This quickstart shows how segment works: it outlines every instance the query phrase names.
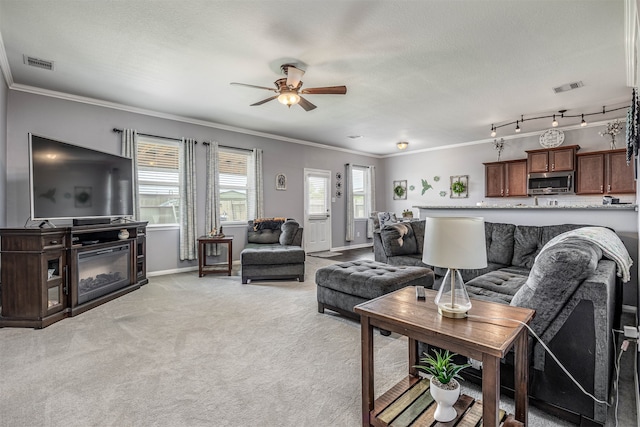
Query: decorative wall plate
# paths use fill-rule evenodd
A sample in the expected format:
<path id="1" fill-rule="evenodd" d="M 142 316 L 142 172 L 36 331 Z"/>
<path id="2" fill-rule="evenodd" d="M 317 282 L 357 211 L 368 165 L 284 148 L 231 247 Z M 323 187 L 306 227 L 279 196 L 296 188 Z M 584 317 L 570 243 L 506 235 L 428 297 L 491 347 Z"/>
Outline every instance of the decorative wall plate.
<path id="1" fill-rule="evenodd" d="M 565 136 L 563 130 L 553 129 L 549 129 L 541 134 L 539 138 L 540 145 L 545 148 L 552 148 L 560 146 L 564 141 Z"/>

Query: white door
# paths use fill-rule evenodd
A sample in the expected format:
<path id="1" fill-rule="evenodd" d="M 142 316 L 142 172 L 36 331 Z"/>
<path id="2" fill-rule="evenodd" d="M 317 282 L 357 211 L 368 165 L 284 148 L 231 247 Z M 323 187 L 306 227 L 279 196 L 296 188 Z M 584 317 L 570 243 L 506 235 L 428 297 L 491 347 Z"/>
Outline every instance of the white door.
<path id="1" fill-rule="evenodd" d="M 305 252 L 309 252 L 328 251 L 331 247 L 331 171 L 310 169 L 304 168 L 305 190 L 304 229 Z"/>

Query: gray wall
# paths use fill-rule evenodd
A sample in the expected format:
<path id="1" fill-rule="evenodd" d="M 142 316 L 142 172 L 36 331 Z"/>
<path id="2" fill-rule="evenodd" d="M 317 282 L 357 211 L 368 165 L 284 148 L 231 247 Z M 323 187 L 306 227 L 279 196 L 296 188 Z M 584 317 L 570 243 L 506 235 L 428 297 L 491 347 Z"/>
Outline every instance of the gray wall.
<path id="1" fill-rule="evenodd" d="M 7 114 L 8 88 L 5 81 L 0 72 L 0 154 L 0 227 L 6 227 L 7 203 L 6 191 L 7 173 Z"/>
<path id="2" fill-rule="evenodd" d="M 133 128 L 141 132 L 171 137 L 192 137 L 199 141 L 214 140 L 224 145 L 241 148 L 262 148 L 265 188 L 265 216 L 289 216 L 303 222 L 303 169 L 308 168 L 329 170 L 333 172 L 344 171 L 344 165 L 349 162 L 376 166 L 379 172 L 378 185 L 382 185 L 384 173 L 381 159 L 308 145 L 288 142 L 151 116 L 17 91 L 10 91 L 8 95 L 7 122 L 7 180 L 6 197 L 7 205 L 6 227 L 22 227 L 29 217 L 28 132 L 71 143 L 116 154 L 120 154 L 120 135 L 112 132 L 113 128 Z M 148 263 L 148 272 L 170 271 L 195 266 L 197 262 L 180 262 L 178 248 L 178 230 L 164 228 L 150 229 L 147 240 L 149 256 Z M 332 247 L 341 247 L 367 244 L 364 222 L 357 224 L 362 231 L 360 237 L 353 242 L 345 242 L 345 209 L 344 196 L 332 203 Z M 204 233 L 205 170 L 204 145 L 198 144 L 197 150 L 202 154 L 198 156 L 198 233 Z M 244 227 L 235 228 L 224 226 L 224 233 L 234 235 L 234 258 L 238 259 L 246 234 Z M 287 191 L 275 191 L 275 177 L 276 173 L 285 173 L 287 177 Z"/>

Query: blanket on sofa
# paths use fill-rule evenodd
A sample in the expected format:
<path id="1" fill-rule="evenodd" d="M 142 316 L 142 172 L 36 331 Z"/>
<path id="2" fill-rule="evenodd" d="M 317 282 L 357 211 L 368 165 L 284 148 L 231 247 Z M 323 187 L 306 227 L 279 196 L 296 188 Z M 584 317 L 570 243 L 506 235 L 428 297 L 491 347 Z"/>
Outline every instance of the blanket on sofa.
<path id="1" fill-rule="evenodd" d="M 578 229 L 566 232 L 557 236 L 549 241 L 541 250 L 536 259 L 546 250 L 559 243 L 569 240 L 585 241 L 597 245 L 602 251 L 605 256 L 617 263 L 617 275 L 622 278 L 623 283 L 630 281 L 630 269 L 633 263 L 631 258 L 623 243 L 620 239 L 612 230 L 602 227 L 584 227 Z"/>

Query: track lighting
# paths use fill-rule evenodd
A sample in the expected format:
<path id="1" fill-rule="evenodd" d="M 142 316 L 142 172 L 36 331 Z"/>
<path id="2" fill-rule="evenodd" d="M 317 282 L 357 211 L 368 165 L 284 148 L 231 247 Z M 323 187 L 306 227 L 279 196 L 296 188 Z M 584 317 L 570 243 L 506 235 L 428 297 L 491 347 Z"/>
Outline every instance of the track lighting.
<path id="1" fill-rule="evenodd" d="M 491 137 L 495 137 L 497 134 L 497 129 L 515 124 L 515 133 L 521 133 L 520 123 L 524 123 L 525 121 L 552 118 L 551 127 L 558 127 L 558 122 L 556 115 L 563 119 L 570 118 L 581 118 L 580 126 L 584 127 L 588 125 L 587 121 L 585 120 L 585 116 L 610 113 L 615 111 L 628 109 L 629 105 L 625 106 L 609 109 L 603 106 L 601 111 L 590 113 L 583 113 L 571 115 L 565 115 L 567 110 L 563 109 L 551 114 L 534 117 L 529 117 L 525 118 L 522 114 L 520 119 L 499 125 L 491 124 Z"/>

